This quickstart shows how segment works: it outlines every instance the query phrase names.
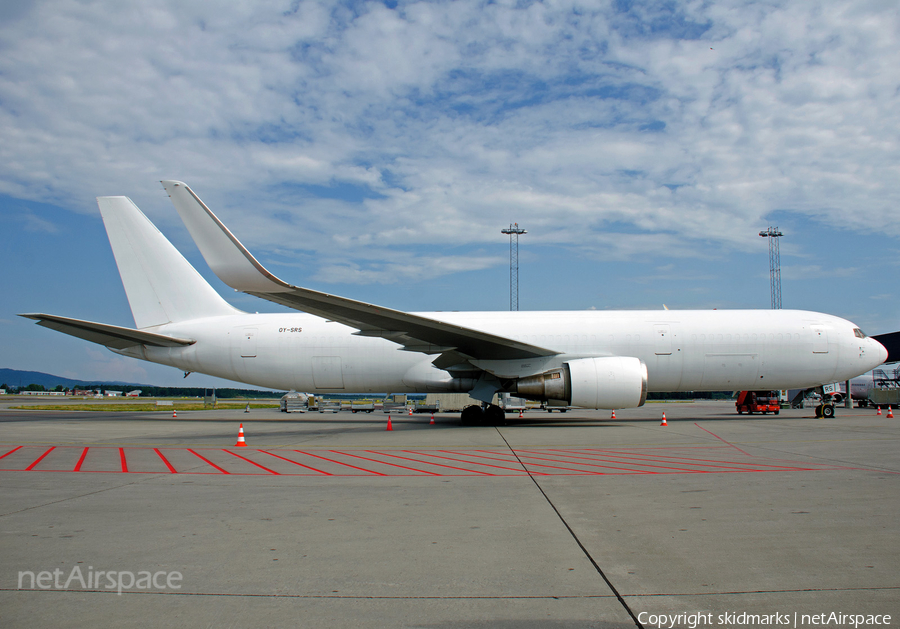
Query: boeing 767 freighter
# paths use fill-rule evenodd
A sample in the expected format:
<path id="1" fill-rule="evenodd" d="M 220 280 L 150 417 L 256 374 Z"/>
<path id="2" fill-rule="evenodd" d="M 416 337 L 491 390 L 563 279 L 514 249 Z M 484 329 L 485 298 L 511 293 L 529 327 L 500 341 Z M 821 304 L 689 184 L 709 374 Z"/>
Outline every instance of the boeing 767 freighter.
<path id="1" fill-rule="evenodd" d="M 851 322 L 828 314 L 796 310 L 715 310 L 504 312 L 405 312 L 294 286 L 268 272 L 187 185 L 176 180 L 162 183 L 209 266 L 229 287 L 301 311 L 288 314 L 249 314 L 226 303 L 127 196 L 98 197 L 98 203 L 136 325 L 134 329 L 44 314 L 24 314 L 39 324 L 105 346 L 118 354 L 259 386 L 327 394 L 345 392 L 466 392 L 484 404 L 463 411 L 463 422 L 502 417 L 502 410 L 490 404 L 496 392 L 507 392 L 529 400 L 555 401 L 589 409 L 622 409 L 643 406 L 648 392 L 797 389 L 847 380 L 882 364 L 889 357 L 886 348 Z"/>

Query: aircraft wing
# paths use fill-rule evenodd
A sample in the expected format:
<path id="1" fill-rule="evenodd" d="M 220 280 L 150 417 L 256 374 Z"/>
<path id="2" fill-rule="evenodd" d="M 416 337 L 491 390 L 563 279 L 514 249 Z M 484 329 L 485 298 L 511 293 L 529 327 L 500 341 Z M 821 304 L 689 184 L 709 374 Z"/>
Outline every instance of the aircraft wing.
<path id="1" fill-rule="evenodd" d="M 406 350 L 434 354 L 458 354 L 475 359 L 520 359 L 554 355 L 558 352 L 500 336 L 412 314 L 291 285 L 276 277 L 261 265 L 230 231 L 185 183 L 175 181 L 162 181 L 163 185 L 205 259 L 216 275 L 230 287 L 243 292 L 358 329 L 358 335 L 383 337 L 403 345 Z"/>
<path id="2" fill-rule="evenodd" d="M 38 321 L 38 325 L 52 329 L 114 349 L 123 349 L 137 345 L 147 345 L 165 347 L 173 347 L 184 346 L 194 344 L 194 340 L 177 338 L 128 328 L 47 314 L 20 314 L 20 316 Z"/>

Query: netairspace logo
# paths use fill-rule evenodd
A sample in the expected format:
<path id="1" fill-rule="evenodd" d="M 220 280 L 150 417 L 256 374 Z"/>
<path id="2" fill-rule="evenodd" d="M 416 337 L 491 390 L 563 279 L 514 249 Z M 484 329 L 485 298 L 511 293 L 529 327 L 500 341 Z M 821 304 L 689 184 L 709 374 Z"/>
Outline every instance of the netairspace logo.
<path id="1" fill-rule="evenodd" d="M 814 614 L 785 613 L 757 614 L 727 612 L 722 614 L 704 613 L 656 614 L 641 612 L 638 616 L 638 621 L 645 627 L 673 629 L 677 627 L 687 627 L 693 629 L 703 626 L 787 626 L 795 629 L 801 627 L 852 627 L 856 629 L 862 626 L 885 626 L 891 624 L 891 615 L 859 614 L 848 614 L 837 612 Z"/>
<path id="2" fill-rule="evenodd" d="M 79 588 L 83 590 L 116 590 L 118 595 L 127 590 L 177 590 L 181 588 L 182 573 L 175 571 L 170 572 L 162 571 L 140 571 L 136 573 L 129 571 L 96 571 L 90 565 L 85 576 L 80 566 L 74 566 L 63 582 L 64 571 L 58 568 L 52 571 L 40 571 L 36 574 L 32 571 L 18 571 L 18 589 L 34 590 L 38 589 L 45 590 L 53 589 L 64 590 Z"/>
<path id="3" fill-rule="evenodd" d="M 848 627 L 883 626 L 892 624 L 890 614 L 846 614 L 839 612 L 816 614 L 800 614 L 796 612 L 789 614 L 776 613 L 772 614 L 754 614 L 731 612 L 715 615 L 711 613 L 675 614 L 652 614 L 643 611 L 638 616 L 638 622 L 647 627 L 674 629 L 674 627 L 687 627 L 693 629 L 703 626 L 768 627 Z"/>

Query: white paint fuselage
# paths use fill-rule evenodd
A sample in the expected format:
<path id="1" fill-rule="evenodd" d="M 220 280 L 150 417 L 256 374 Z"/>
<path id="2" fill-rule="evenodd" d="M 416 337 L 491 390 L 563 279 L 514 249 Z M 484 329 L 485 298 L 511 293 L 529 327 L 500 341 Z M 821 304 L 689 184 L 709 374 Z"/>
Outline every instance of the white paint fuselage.
<path id="1" fill-rule="evenodd" d="M 555 368 L 568 360 L 590 356 L 634 356 L 648 366 L 648 391 L 684 391 L 800 388 L 849 379 L 877 366 L 887 357 L 884 348 L 873 339 L 856 337 L 853 323 L 827 314 L 790 310 L 742 310 L 674 311 L 468 312 L 416 313 L 435 319 L 489 332 L 560 352 L 556 357 L 511 361 L 473 361 L 476 365 L 501 377 L 523 376 Z M 150 361 L 258 386 L 313 392 L 416 392 L 460 390 L 461 383 L 431 364 L 435 356 L 401 350 L 401 346 L 385 339 L 353 335 L 355 329 L 303 313 L 247 314 L 201 319 L 160 326 L 153 331 L 197 341 L 192 346 L 172 348 L 147 347 L 119 352 Z"/>

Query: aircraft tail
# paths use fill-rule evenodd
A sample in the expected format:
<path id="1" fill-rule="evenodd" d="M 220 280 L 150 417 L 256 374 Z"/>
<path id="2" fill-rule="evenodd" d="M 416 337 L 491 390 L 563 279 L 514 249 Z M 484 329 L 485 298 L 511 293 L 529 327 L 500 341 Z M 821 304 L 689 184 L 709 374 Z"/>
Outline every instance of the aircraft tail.
<path id="1" fill-rule="evenodd" d="M 169 323 L 212 316 L 232 315 L 240 312 L 224 300 L 202 277 L 127 196 L 97 197 L 98 204 L 137 328 L 141 329 Z"/>

